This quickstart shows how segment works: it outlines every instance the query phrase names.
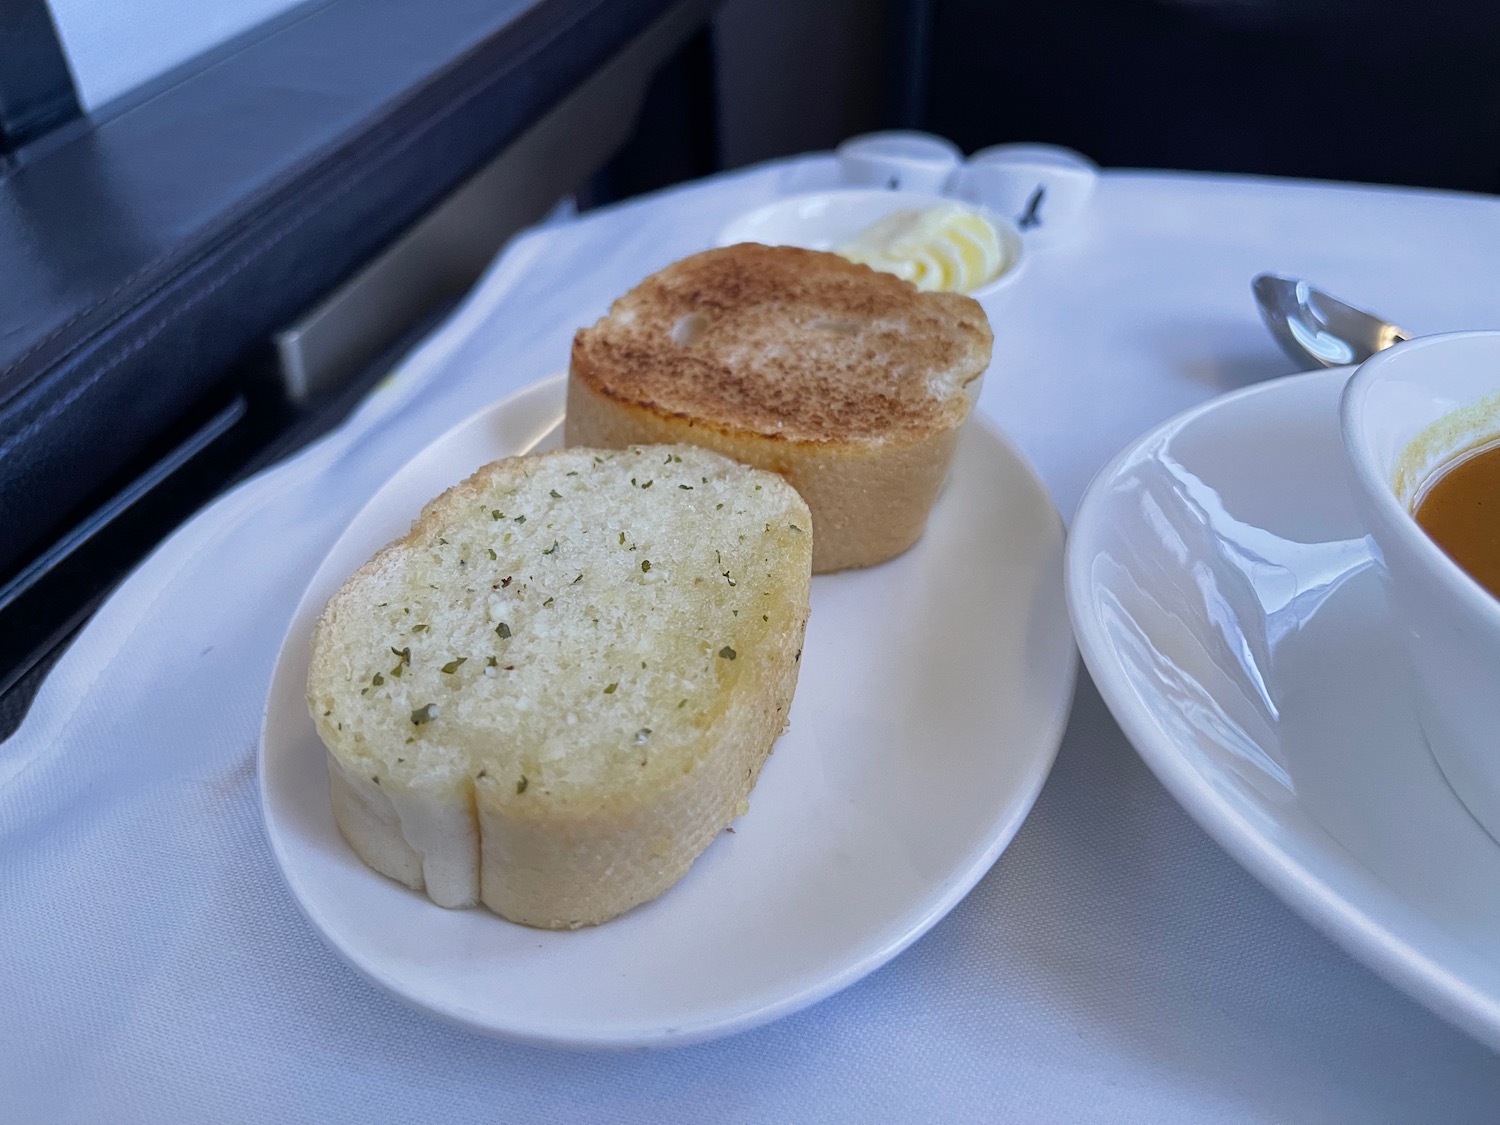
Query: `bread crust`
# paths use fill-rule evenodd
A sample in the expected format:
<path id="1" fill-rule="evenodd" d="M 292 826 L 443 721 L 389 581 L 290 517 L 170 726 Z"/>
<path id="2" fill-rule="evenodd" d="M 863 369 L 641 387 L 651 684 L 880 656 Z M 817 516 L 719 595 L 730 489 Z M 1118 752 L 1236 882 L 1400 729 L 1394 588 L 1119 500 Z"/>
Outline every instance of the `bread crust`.
<path id="1" fill-rule="evenodd" d="M 777 738 L 785 728 L 800 668 L 801 647 L 807 616 L 796 630 L 783 633 L 756 660 L 748 660 L 692 771 L 682 773 L 670 786 L 648 794 L 634 793 L 619 805 L 571 811 L 513 801 L 514 791 L 490 778 L 481 779 L 475 787 L 481 842 L 481 899 L 488 908 L 514 921 L 540 928 L 561 929 L 601 923 L 662 894 L 685 875 L 696 858 L 733 819 L 748 808 L 748 798 Z"/>
<path id="2" fill-rule="evenodd" d="M 919 539 L 943 482 L 990 356 L 993 335 L 978 302 L 956 294 L 919 292 L 907 282 L 828 253 L 745 244 L 693 255 L 652 276 L 615 302 L 608 316 L 576 334 L 569 367 L 566 443 L 617 448 L 644 442 L 691 442 L 785 477 L 801 494 L 813 512 L 815 573 L 872 565 L 902 553 Z"/>
<path id="3" fill-rule="evenodd" d="M 574 378 L 568 384 L 566 435 L 567 443 L 616 448 L 645 443 L 681 442 L 706 447 L 745 464 L 782 475 L 800 494 L 810 509 L 813 528 L 813 573 L 875 565 L 903 553 L 921 538 L 931 509 L 946 478 L 961 429 L 961 422 L 931 431 L 912 440 L 851 443 L 792 441 L 732 430 L 701 419 L 671 416 L 600 393 L 586 380 Z"/>
<path id="4" fill-rule="evenodd" d="M 544 928 L 571 928 L 603 922 L 660 894 L 680 879 L 707 845 L 739 814 L 787 720 L 798 676 L 810 596 L 811 555 L 808 508 L 783 482 L 690 447 L 678 446 L 593 456 L 594 451 L 565 450 L 491 463 L 425 506 L 409 534 L 385 548 L 351 576 L 326 606 L 314 629 L 308 687 L 309 709 L 327 752 L 331 804 L 341 834 L 365 864 L 446 906 L 484 905 L 509 920 Z M 378 635 L 370 628 L 370 606 L 386 607 L 392 579 L 428 565 L 434 544 L 465 533 L 465 521 L 474 521 L 482 533 L 519 525 L 483 514 L 496 487 L 536 477 L 546 465 L 577 466 L 564 487 L 586 488 L 589 471 L 630 474 L 634 467 L 608 468 L 606 459 L 638 456 L 654 469 L 660 488 L 630 490 L 640 503 L 672 505 L 721 470 L 740 492 L 758 497 L 768 518 L 789 518 L 787 526 L 765 524 L 769 555 L 765 582 L 754 586 L 765 612 L 726 617 L 724 637 L 740 649 L 715 659 L 715 694 L 684 712 L 696 726 L 689 742 L 628 770 L 628 783 L 601 782 L 557 790 L 539 773 L 532 785 L 494 769 L 505 753 L 473 752 L 475 738 L 492 747 L 513 728 L 504 708 L 484 715 L 480 730 L 447 704 L 419 731 L 414 713 L 396 733 L 348 722 L 352 710 L 374 708 L 395 683 L 410 683 L 421 660 L 413 638 Z M 728 572 L 698 570 L 657 542 L 655 575 L 681 568 L 680 584 L 728 581 Z M 362 660 L 372 650 L 380 667 L 401 659 L 405 677 L 382 676 L 376 691 Z M 599 543 L 625 554 L 611 531 Z M 577 650 L 586 662 L 592 641 L 580 636 Z M 684 493 L 670 486 L 673 474 L 684 474 Z M 411 704 L 393 705 L 404 722 Z M 650 613 L 656 603 L 642 599 L 640 613 Z M 686 537 L 698 529 L 677 519 Z M 417 762 L 430 742 L 428 765 Z M 743 531 L 760 535 L 757 521 Z M 458 584 L 483 582 L 467 575 Z"/>

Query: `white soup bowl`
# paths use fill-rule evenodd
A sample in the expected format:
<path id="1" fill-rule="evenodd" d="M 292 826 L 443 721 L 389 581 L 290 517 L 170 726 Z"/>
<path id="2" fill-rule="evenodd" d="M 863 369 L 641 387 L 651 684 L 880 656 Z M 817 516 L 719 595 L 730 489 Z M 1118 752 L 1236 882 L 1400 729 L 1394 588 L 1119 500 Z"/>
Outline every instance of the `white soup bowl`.
<path id="1" fill-rule="evenodd" d="M 1500 437 L 1500 332 L 1464 332 L 1417 339 L 1376 354 L 1359 368 L 1344 390 L 1341 405 L 1341 434 L 1355 501 L 1383 564 L 1391 607 L 1412 674 L 1418 715 L 1433 754 L 1456 794 L 1491 835 L 1500 841 L 1500 600 L 1481 587 L 1420 528 L 1413 514 L 1426 484 L 1458 457 Z"/>

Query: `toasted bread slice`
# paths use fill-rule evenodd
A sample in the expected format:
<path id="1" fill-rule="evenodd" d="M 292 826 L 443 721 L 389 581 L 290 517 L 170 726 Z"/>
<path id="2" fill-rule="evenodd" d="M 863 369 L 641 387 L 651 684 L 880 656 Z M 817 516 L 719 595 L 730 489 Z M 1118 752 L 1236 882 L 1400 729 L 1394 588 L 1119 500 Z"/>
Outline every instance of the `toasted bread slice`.
<path id="1" fill-rule="evenodd" d="M 314 629 L 308 702 L 328 755 L 333 810 L 342 833 L 365 863 L 446 906 L 482 903 L 512 921 L 553 929 L 601 922 L 664 892 L 736 814 L 788 718 L 807 619 L 812 549 L 808 509 L 785 481 L 693 446 L 654 447 L 618 451 L 570 450 L 494 462 L 427 505 L 409 535 L 376 554 L 330 601 Z"/>
<path id="2" fill-rule="evenodd" d="M 992 336 L 985 314 L 975 300 L 952 293 L 921 293 L 904 281 L 829 253 L 743 244 L 692 255 L 645 279 L 613 304 L 607 316 L 576 334 L 571 356 L 566 425 L 567 443 L 620 448 L 638 442 L 692 442 L 786 477 L 809 504 L 815 527 L 813 570 L 823 572 L 878 563 L 908 549 L 922 534 L 990 357 Z"/>

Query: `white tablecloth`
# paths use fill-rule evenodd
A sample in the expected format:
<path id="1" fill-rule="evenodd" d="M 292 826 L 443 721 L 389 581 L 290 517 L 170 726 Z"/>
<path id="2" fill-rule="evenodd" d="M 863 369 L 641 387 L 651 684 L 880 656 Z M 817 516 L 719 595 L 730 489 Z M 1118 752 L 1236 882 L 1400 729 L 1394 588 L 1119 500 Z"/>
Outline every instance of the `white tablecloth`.
<path id="1" fill-rule="evenodd" d="M 174 536 L 115 594 L 52 674 L 21 731 L 0 747 L 0 1122 L 383 1122 L 831 1122 L 1472 1123 L 1500 1121 L 1500 1061 L 1339 952 L 1239 868 L 1182 813 L 1137 759 L 1084 677 L 1057 765 L 1029 820 L 995 868 L 948 918 L 895 962 L 838 996 L 777 1024 L 715 1044 L 655 1053 L 583 1054 L 529 1049 L 459 1031 L 410 1010 L 356 976 L 311 932 L 280 881 L 263 836 L 254 781 L 255 746 L 272 660 L 295 602 L 321 556 L 375 485 L 460 417 L 565 363 L 571 333 L 645 273 L 704 245 L 738 211 L 831 174 L 828 160 L 809 159 L 728 176 L 524 235 L 509 248 L 465 305 L 339 433 L 221 500 Z M 1247 282 L 1260 269 L 1306 275 L 1420 333 L 1500 325 L 1500 201 L 1478 197 L 1224 177 L 1111 172 L 1102 181 L 1087 233 L 1073 245 L 1039 254 L 1012 299 L 994 308 L 995 360 L 980 403 L 1034 460 L 1064 513 L 1071 512 L 1091 474 L 1129 438 L 1177 410 L 1234 387 L 1292 370 L 1256 320 Z"/>

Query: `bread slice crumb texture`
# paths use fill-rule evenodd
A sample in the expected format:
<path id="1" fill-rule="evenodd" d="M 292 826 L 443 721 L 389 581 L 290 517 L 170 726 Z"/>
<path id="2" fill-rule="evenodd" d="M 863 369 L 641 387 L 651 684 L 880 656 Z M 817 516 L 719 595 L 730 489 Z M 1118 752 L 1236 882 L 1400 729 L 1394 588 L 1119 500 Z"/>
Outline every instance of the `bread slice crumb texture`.
<path id="1" fill-rule="evenodd" d="M 531 834 L 505 854 L 535 875 L 515 902 L 487 888 L 515 883 L 514 872 L 484 871 L 485 902 L 509 917 L 539 925 L 577 925 L 624 909 L 597 885 L 615 866 L 641 884 L 639 902 L 675 880 L 744 798 L 788 712 L 806 617 L 811 554 L 810 516 L 796 492 L 782 480 L 694 446 L 646 446 L 617 451 L 574 449 L 492 463 L 428 505 L 407 537 L 380 552 L 332 598 L 315 630 L 308 703 L 334 763 L 336 813 L 346 785 L 351 786 L 339 824 L 366 861 L 413 887 L 434 882 L 434 853 L 454 848 L 445 864 L 456 884 L 475 885 L 478 864 L 457 853 L 478 846 L 441 824 L 429 831 L 414 821 L 458 815 L 476 833 L 492 822 L 508 831 L 523 821 Z M 702 769 L 727 739 L 747 759 Z M 700 823 L 672 823 L 674 792 Z M 754 724 L 737 717 L 746 692 L 757 694 Z M 689 793 L 708 774 L 723 773 L 710 793 Z M 569 889 L 569 873 L 584 866 L 591 884 Z M 445 905 L 475 900 L 478 891 L 459 889 Z M 386 839 L 399 819 L 406 840 Z M 428 846 L 413 838 L 426 833 L 442 837 Z M 535 905 L 560 887 L 561 900 Z"/>
<path id="2" fill-rule="evenodd" d="M 608 316 L 575 336 L 571 371 L 599 394 L 659 413 L 735 431 L 800 442 L 911 441 L 961 423 L 969 407 L 962 389 L 981 375 L 989 360 L 992 335 L 982 308 L 970 298 L 950 293 L 921 293 L 905 281 L 831 254 L 794 248 L 743 244 L 693 255 L 653 275 L 615 302 Z"/>
<path id="3" fill-rule="evenodd" d="M 359 582 L 330 605 L 326 647 L 338 650 L 348 692 L 328 684 L 323 701 L 345 748 L 368 758 L 371 771 L 401 778 L 463 764 L 513 786 L 513 796 L 552 802 L 598 801 L 691 768 L 724 698 L 767 636 L 800 625 L 784 598 L 783 558 L 809 552 L 806 510 L 784 483 L 693 447 L 640 447 L 623 452 L 565 451 L 537 459 L 521 474 L 498 462 L 429 506 L 407 540 L 385 551 Z"/>

